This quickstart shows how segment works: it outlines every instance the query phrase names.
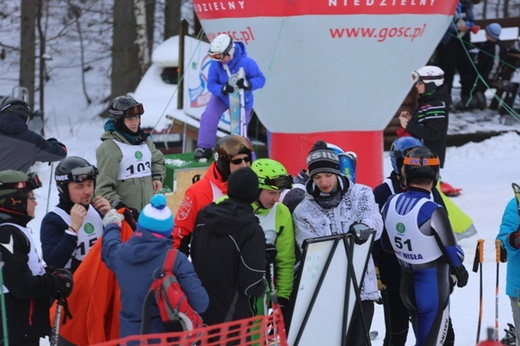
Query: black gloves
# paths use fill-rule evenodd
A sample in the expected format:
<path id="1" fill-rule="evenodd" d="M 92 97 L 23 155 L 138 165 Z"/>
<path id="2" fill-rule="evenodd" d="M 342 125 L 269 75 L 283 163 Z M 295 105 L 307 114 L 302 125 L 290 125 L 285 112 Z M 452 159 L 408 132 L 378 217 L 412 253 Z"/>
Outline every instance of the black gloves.
<path id="1" fill-rule="evenodd" d="M 230 93 L 234 92 L 234 88 L 230 85 L 227 83 L 225 84 L 224 84 L 221 90 L 221 94 L 225 96 L 229 94 Z"/>
<path id="2" fill-rule="evenodd" d="M 71 272 L 69 270 L 62 268 L 54 268 L 51 270 L 51 274 L 55 283 L 55 284 L 59 298 L 67 298 L 71 294 L 73 287 L 73 280 Z"/>
<path id="3" fill-rule="evenodd" d="M 139 214 L 140 214 L 138 210 L 137 212 L 137 209 L 128 207 L 124 203 L 120 202 L 115 206 L 116 211 L 122 208 L 126 208 L 125 213 L 125 217 L 126 215 L 126 210 L 130 211 L 131 215 L 134 220 L 138 220 Z"/>
<path id="4" fill-rule="evenodd" d="M 267 264 L 274 263 L 277 253 L 277 251 L 274 245 L 272 244 L 267 244 L 265 245 L 266 253 L 266 262 Z"/>
<path id="5" fill-rule="evenodd" d="M 49 142 L 55 143 L 62 147 L 65 151 L 67 150 L 65 145 L 57 140 L 58 139 L 52 138 L 47 139 L 48 143 Z"/>
<path id="6" fill-rule="evenodd" d="M 237 87 L 243 89 L 247 91 L 251 90 L 252 86 L 250 82 L 249 82 L 243 78 L 239 78 L 236 83 Z"/>
<path id="7" fill-rule="evenodd" d="M 461 288 L 467 285 L 469 276 L 467 271 L 464 265 L 462 263 L 459 267 L 454 267 L 453 265 L 450 269 L 451 275 L 455 276 L 457 280 L 456 279 L 457 286 Z"/>
<path id="8" fill-rule="evenodd" d="M 365 243 L 368 239 L 370 235 L 374 230 L 366 225 L 366 224 L 360 222 L 356 222 L 350 226 L 349 229 L 348 233 L 355 235 L 355 243 L 357 244 L 361 244 Z"/>

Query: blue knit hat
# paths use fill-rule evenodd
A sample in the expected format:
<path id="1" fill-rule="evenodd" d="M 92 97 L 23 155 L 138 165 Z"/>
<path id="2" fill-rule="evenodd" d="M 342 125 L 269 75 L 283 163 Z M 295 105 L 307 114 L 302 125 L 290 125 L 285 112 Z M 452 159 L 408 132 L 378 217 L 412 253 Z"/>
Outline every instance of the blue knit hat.
<path id="1" fill-rule="evenodd" d="M 138 226 L 151 232 L 159 234 L 166 237 L 170 237 L 173 231 L 174 222 L 172 214 L 167 205 L 165 196 L 161 194 L 157 194 L 152 197 L 149 204 L 144 207 L 139 216 L 137 224 Z"/>
<path id="2" fill-rule="evenodd" d="M 497 23 L 492 23 L 488 25 L 487 25 L 485 29 L 486 33 L 491 37 L 494 39 L 499 39 L 501 32 L 501 26 Z"/>

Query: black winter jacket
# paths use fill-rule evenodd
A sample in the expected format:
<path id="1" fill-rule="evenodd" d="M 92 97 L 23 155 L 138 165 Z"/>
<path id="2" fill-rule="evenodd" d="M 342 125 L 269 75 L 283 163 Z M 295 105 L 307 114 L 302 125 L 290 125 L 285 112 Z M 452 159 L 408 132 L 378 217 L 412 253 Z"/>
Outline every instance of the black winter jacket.
<path id="1" fill-rule="evenodd" d="M 65 145 L 52 138 L 47 140 L 43 138 L 38 134 L 28 129 L 26 122 L 16 112 L 6 112 L 0 116 L 0 171 L 10 169 L 27 172 L 32 165 L 37 161 L 46 162 L 60 161 L 66 157 L 67 153 Z"/>
<path id="2" fill-rule="evenodd" d="M 52 300 L 52 296 L 56 295 L 58 288 L 58 283 L 52 275 L 45 272 L 34 247 L 34 243 L 30 237 L 30 231 L 25 227 L 30 218 L 24 215 L 14 215 L 14 213 L 0 208 L 0 252 L 4 263 L 3 270 L 5 301 L 6 308 L 9 344 L 21 344 L 33 342 L 38 342 L 40 338 L 50 334 L 49 310 Z M 0 327 L 0 339 L 3 339 L 3 331 Z"/>
<path id="3" fill-rule="evenodd" d="M 209 295 L 209 308 L 201 315 L 204 322 L 209 325 L 246 318 L 254 316 L 249 298 L 263 296 L 266 288 L 265 277 L 265 236 L 257 218 L 253 213 L 252 205 L 230 198 L 217 203 L 213 203 L 205 207 L 198 213 L 192 239 L 191 250 L 192 259 L 196 272 Z"/>

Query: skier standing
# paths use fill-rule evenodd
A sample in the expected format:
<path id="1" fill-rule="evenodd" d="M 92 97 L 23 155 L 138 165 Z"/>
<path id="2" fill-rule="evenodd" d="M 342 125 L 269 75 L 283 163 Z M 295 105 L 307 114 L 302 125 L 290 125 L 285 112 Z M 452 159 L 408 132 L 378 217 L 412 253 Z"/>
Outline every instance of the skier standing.
<path id="1" fill-rule="evenodd" d="M 31 111 L 29 105 L 24 101 L 10 97 L 0 100 L 0 170 L 5 170 L 10 169 L 27 172 L 36 161 L 45 162 L 59 161 L 67 156 L 67 151 L 65 145 L 52 138 L 46 140 L 33 131 L 29 130 L 27 124 Z"/>
<path id="2" fill-rule="evenodd" d="M 305 185 L 306 195 L 302 202 L 294 209 L 293 216 L 296 242 L 301 249 L 305 239 L 337 234 L 348 233 L 354 223 L 362 223 L 376 231 L 375 239 L 379 239 L 383 228 L 382 218 L 371 189 L 365 185 L 352 183 L 349 179 L 341 174 L 340 169 L 339 159 L 332 149 L 328 148 L 324 141 L 318 141 L 314 145 L 307 158 L 307 162 L 310 179 Z M 370 255 L 360 294 L 363 316 L 363 321 L 359 318 L 354 319 L 350 325 L 347 338 L 349 346 L 366 345 L 363 329 L 363 322 L 368 332 L 371 325 L 374 312 L 374 301 L 380 299 L 377 284 L 374 263 Z"/>
<path id="3" fill-rule="evenodd" d="M 141 209 L 149 202 L 150 198 L 162 188 L 162 181 L 166 172 L 164 156 L 155 146 L 153 142 L 140 126 L 140 120 L 144 110 L 143 105 L 129 96 L 118 96 L 111 101 L 109 111 L 111 118 L 107 120 L 104 126 L 105 131 L 101 137 L 102 142 L 96 150 L 97 163 L 100 175 L 95 188 L 96 195 L 105 197 L 111 204 L 113 208 L 119 209 L 125 207 L 131 209 L 136 220 Z"/>
<path id="4" fill-rule="evenodd" d="M 160 194 L 152 197 L 149 204 L 142 210 L 137 221 L 137 227 L 131 238 L 127 242 L 122 243 L 120 232 L 121 226 L 124 216 L 113 209 L 106 214 L 103 220 L 105 229 L 102 240 L 102 258 L 109 269 L 115 273 L 121 292 L 120 331 L 120 338 L 132 335 L 139 335 L 141 331 L 143 304 L 148 291 L 153 281 L 159 273 L 167 253 L 172 247 L 171 229 L 173 228 L 173 217 L 166 203 L 166 198 Z M 199 313 L 204 312 L 208 305 L 208 295 L 197 276 L 192 265 L 183 253 L 177 253 L 176 261 L 173 268 L 166 268 L 173 271 L 192 308 Z M 162 321 L 156 304 L 152 303 L 150 333 L 163 333 L 167 331 Z"/>
<path id="5" fill-rule="evenodd" d="M 193 264 L 198 275 L 209 296 L 209 306 L 206 312 L 202 314 L 203 321 L 209 325 L 237 320 L 254 316 L 249 298 L 264 296 L 266 287 L 265 277 L 265 237 L 251 206 L 259 194 L 257 175 L 248 167 L 237 170 L 229 176 L 228 194 L 229 198 L 208 205 L 198 213 L 196 225 L 193 235 L 191 253 Z"/>
<path id="6" fill-rule="evenodd" d="M 450 271 L 457 279 L 457 287 L 464 287 L 468 280 L 468 274 L 463 264 L 464 254 L 462 248 L 458 245 L 445 210 L 438 204 L 430 200 L 430 195 L 438 176 L 440 163 L 437 155 L 427 148 L 416 148 L 409 152 L 404 159 L 404 173 L 407 185 L 407 191 L 390 197 L 382 209 L 385 228 L 382 239 L 384 248 L 395 253 L 401 266 L 401 278 L 400 287 L 401 297 L 410 314 L 417 346 L 445 345 L 449 324 Z"/>
<path id="7" fill-rule="evenodd" d="M 265 83 L 265 78 L 257 64 L 252 58 L 248 57 L 244 43 L 240 42 L 234 42 L 232 38 L 227 34 L 219 34 L 211 43 L 208 54 L 213 60 L 211 63 L 208 75 L 207 87 L 212 95 L 201 117 L 198 135 L 198 147 L 195 151 L 195 159 L 210 158 L 216 141 L 216 136 L 219 119 L 224 112 L 230 107 L 229 94 L 234 92 L 234 86 L 229 84 L 230 76 L 239 72 L 242 67 L 246 76 L 237 80 L 236 87 L 242 89 L 244 93 L 244 104 L 246 119 L 245 129 L 249 123 L 254 101 L 253 91 L 262 88 Z"/>
<path id="8" fill-rule="evenodd" d="M 269 279 L 274 282 L 274 289 L 283 313 L 286 329 L 290 324 L 290 313 L 292 306 L 290 299 L 293 288 L 293 283 L 295 260 L 295 240 L 292 216 L 289 210 L 284 204 L 279 202 L 283 190 L 291 188 L 292 178 L 281 163 L 274 160 L 262 158 L 254 161 L 250 168 L 258 175 L 260 193 L 253 205 L 254 214 L 258 217 L 266 239 L 266 259 L 268 268 L 266 272 Z M 262 302 L 257 301 L 257 307 L 263 306 Z M 274 273 L 269 270 L 273 265 Z M 268 312 L 262 311 L 262 315 Z"/>
<path id="9" fill-rule="evenodd" d="M 503 214 L 497 239 L 501 241 L 502 247 L 506 250 L 507 255 L 506 294 L 510 300 L 516 336 L 516 345 L 520 345 L 520 276 L 518 275 L 520 268 L 520 228 L 518 202 L 517 198 L 512 198 L 507 204 Z"/>
<path id="10" fill-rule="evenodd" d="M 379 270 L 380 280 L 382 284 L 382 296 L 386 331 L 383 346 L 404 346 L 408 335 L 410 315 L 400 296 L 400 289 L 401 267 L 394 253 L 383 251 L 380 239 L 374 243 L 373 255 L 376 265 Z M 393 170 L 383 183 L 374 188 L 374 193 L 375 199 L 381 210 L 391 195 L 406 191 L 406 180 L 402 172 L 404 157 L 413 149 L 424 146 L 421 141 L 416 138 L 410 136 L 406 136 L 397 139 L 393 142 L 390 150 L 390 154 Z M 445 208 L 444 203 L 437 188 L 434 187 L 429 198 Z M 454 334 L 450 318 L 449 327 L 445 345 L 454 345 Z"/>
<path id="11" fill-rule="evenodd" d="M 51 266 L 70 269 L 74 273 L 77 268 L 103 232 L 102 218 L 111 208 L 110 203 L 104 197 L 98 196 L 94 197 L 95 184 L 98 174 L 97 168 L 81 157 L 71 156 L 61 161 L 56 168 L 55 173 L 56 186 L 59 192 L 59 204 L 46 214 L 42 221 L 40 235 L 43 257 L 46 263 Z"/>
<path id="12" fill-rule="evenodd" d="M 5 308 L 7 316 L 8 341 L 10 345 L 38 346 L 41 337 L 50 336 L 51 329 L 50 325 L 49 310 L 52 300 L 58 297 L 65 298 L 71 293 L 73 285 L 71 273 L 65 269 L 44 269 L 43 264 L 36 250 L 35 242 L 32 238 L 30 229 L 27 228 L 27 223 L 35 217 L 35 209 L 37 205 L 33 190 L 42 187 L 37 175 L 11 170 L 0 171 L 0 249 L 1 259 L 4 263 L 2 268 L 3 282 L 3 293 L 5 297 Z M 5 336 L 2 328 L 0 328 L 0 338 L 3 342 Z"/>
<path id="13" fill-rule="evenodd" d="M 253 147 L 247 138 L 237 135 L 229 135 L 219 139 L 215 147 L 215 161 L 209 166 L 207 171 L 203 178 L 192 185 L 187 189 L 175 216 L 174 234 L 174 247 L 179 249 L 189 256 L 189 246 L 192 232 L 195 227 L 195 221 L 198 213 L 202 208 L 221 197 L 227 194 L 228 177 L 239 168 L 250 167 L 252 159 Z"/>

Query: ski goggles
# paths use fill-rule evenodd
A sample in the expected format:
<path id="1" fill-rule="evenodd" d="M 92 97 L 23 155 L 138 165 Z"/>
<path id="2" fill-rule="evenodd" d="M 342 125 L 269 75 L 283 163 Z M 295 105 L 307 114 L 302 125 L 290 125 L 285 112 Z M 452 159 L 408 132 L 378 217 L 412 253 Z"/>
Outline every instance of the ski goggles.
<path id="1" fill-rule="evenodd" d="M 37 174 L 35 173 L 28 173 L 29 179 L 28 181 L 13 182 L 5 183 L 0 181 L 0 190 L 16 190 L 16 192 L 20 192 L 25 195 L 27 193 L 42 186 L 42 184 Z"/>
<path id="2" fill-rule="evenodd" d="M 227 55 L 228 54 L 216 53 L 208 53 L 208 54 L 211 58 L 215 60 L 222 61 Z"/>
<path id="3" fill-rule="evenodd" d="M 436 80 L 440 80 L 444 79 L 444 75 L 431 76 L 425 75 L 427 76 L 421 76 L 418 72 L 414 71 L 413 73 L 412 71 L 412 81 L 415 83 L 423 83 Z"/>
<path id="4" fill-rule="evenodd" d="M 96 167 L 92 165 L 88 165 L 90 166 L 79 167 L 72 169 L 70 173 L 63 175 L 56 176 L 55 179 L 60 182 L 70 182 L 81 183 L 90 180 L 96 181 L 98 173 L 98 171 Z"/>
<path id="5" fill-rule="evenodd" d="M 259 185 L 269 186 L 270 187 L 275 190 L 277 190 L 288 189 L 292 187 L 293 181 L 293 177 L 290 175 L 283 175 L 285 176 L 281 176 L 274 178 L 263 178 L 259 177 Z"/>
<path id="6" fill-rule="evenodd" d="M 118 116 L 123 116 L 130 119 L 136 118 L 144 114 L 144 108 L 142 104 L 140 103 L 135 104 L 137 105 L 128 106 L 130 107 L 123 109 L 125 110 L 114 110 L 112 109 L 109 111 L 111 115 Z"/>

